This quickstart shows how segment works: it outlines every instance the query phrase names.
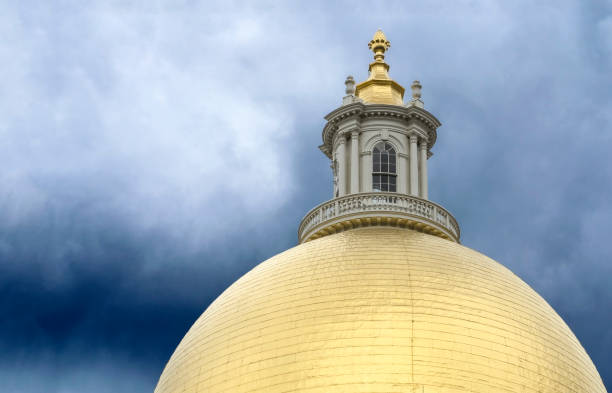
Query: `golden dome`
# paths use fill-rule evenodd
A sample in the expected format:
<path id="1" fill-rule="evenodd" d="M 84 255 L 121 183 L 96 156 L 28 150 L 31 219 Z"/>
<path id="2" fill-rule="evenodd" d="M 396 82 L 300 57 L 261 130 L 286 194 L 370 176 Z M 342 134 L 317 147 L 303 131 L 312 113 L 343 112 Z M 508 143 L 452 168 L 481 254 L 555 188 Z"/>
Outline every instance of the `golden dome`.
<path id="1" fill-rule="evenodd" d="M 357 85 L 355 93 L 357 97 L 361 98 L 366 103 L 382 104 L 403 105 L 404 88 L 396 82 L 392 80 L 388 74 L 389 66 L 384 60 L 384 53 L 390 47 L 390 43 L 386 38 L 383 32 L 379 29 L 374 35 L 372 40 L 368 43 L 368 47 L 374 52 L 374 62 L 369 65 L 369 76 L 367 80 Z"/>
<path id="2" fill-rule="evenodd" d="M 302 244 L 263 262 L 232 285 L 197 320 L 176 349 L 159 380 L 155 392 L 307 392 L 312 393 L 357 392 L 401 392 L 438 393 L 461 392 L 566 392 L 595 393 L 606 392 L 601 379 L 587 354 L 565 323 L 543 299 L 509 270 L 486 256 L 456 243 L 407 229 L 374 226 L 349 230 Z"/>

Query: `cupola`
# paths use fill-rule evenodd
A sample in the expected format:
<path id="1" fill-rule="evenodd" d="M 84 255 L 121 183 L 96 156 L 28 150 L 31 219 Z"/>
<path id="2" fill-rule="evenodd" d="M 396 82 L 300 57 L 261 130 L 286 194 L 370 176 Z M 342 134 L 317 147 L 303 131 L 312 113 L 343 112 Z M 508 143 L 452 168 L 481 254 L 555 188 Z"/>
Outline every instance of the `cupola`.
<path id="1" fill-rule="evenodd" d="M 378 30 L 367 46 L 374 54 L 374 62 L 369 65 L 369 78 L 356 86 L 353 76 L 346 77 L 344 95 L 341 106 L 324 117 L 327 121 L 322 133 L 323 144 L 319 147 L 330 160 L 333 173 L 333 199 L 318 206 L 306 215 L 299 228 L 298 235 L 300 242 L 312 240 L 322 236 L 356 227 L 372 225 L 387 225 L 404 227 L 436 235 L 459 243 L 460 234 L 459 226 L 451 214 L 438 204 L 429 201 L 428 178 L 428 161 L 437 138 L 437 128 L 442 125 L 435 116 L 425 109 L 421 98 L 422 84 L 416 80 L 411 84 L 412 99 L 404 105 L 403 98 L 404 88 L 388 76 L 389 65 L 384 61 L 384 55 L 390 44 L 382 31 Z"/>

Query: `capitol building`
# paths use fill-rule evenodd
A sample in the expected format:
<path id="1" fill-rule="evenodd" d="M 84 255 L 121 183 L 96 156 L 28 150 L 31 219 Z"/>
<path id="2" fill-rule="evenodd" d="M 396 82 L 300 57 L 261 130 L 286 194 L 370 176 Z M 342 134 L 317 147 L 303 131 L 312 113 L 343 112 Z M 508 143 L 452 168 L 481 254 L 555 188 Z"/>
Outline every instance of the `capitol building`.
<path id="1" fill-rule="evenodd" d="M 428 161 L 432 156 L 441 122 L 424 107 L 419 81 L 412 82 L 408 99 L 404 99 L 405 89 L 390 77 L 385 55 L 391 44 L 379 29 L 368 45 L 374 55 L 367 80 L 357 83 L 349 75 L 341 105 L 326 116 L 320 149 L 330 161 L 333 174 L 333 198 L 308 211 L 298 228 L 298 245 L 261 263 L 224 291 L 193 324 L 170 358 L 156 386 L 155 393 L 240 393 L 244 392 L 279 393 L 466 393 L 551 393 L 556 392 L 601 393 L 607 392 L 595 367 L 575 335 L 549 304 L 515 274 L 494 260 L 460 244 L 460 226 L 448 210 L 428 199 Z"/>

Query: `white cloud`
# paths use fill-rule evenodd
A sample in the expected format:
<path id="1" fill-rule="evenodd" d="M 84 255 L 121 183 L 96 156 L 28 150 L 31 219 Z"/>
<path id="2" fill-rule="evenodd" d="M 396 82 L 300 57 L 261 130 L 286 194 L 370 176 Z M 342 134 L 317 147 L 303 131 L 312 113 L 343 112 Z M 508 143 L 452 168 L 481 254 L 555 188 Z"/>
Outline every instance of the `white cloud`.
<path id="1" fill-rule="evenodd" d="M 10 214 L 13 222 L 50 207 L 39 202 L 61 194 L 62 181 L 71 181 L 74 187 L 92 187 L 98 195 L 80 195 L 130 218 L 136 227 L 182 226 L 193 232 L 192 218 L 199 215 L 203 230 L 208 238 L 227 227 L 277 211 L 293 195 L 294 179 L 287 169 L 291 154 L 289 140 L 295 136 L 294 108 L 286 101 L 300 88 L 319 89 L 314 82 L 321 79 L 319 70 L 305 68 L 295 51 L 307 50 L 296 45 L 296 36 L 303 32 L 291 27 L 291 20 L 271 26 L 267 22 L 276 15 L 265 7 L 255 10 L 238 5 L 218 9 L 204 3 L 196 7 L 149 5 L 98 5 L 93 7 L 17 9 L 4 5 L 2 22 L 5 41 L 0 58 L 6 66 L 0 100 L 1 154 L 3 163 L 0 173 L 3 215 Z M 23 197 L 18 201 L 8 196 L 9 189 Z"/>

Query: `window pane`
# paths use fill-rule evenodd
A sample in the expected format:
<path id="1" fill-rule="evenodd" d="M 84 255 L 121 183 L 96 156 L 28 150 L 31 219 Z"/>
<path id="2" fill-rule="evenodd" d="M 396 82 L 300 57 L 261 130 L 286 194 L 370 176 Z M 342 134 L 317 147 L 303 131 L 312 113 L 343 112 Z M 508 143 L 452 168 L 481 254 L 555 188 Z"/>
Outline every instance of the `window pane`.
<path id="1" fill-rule="evenodd" d="M 394 186 L 396 185 L 396 177 L 394 176 L 389 176 L 389 183 Z"/>
<path id="2" fill-rule="evenodd" d="M 384 152 L 381 156 L 381 172 L 388 172 L 388 160 L 389 158 L 387 154 L 385 153 Z"/>
<path id="3" fill-rule="evenodd" d="M 380 154 L 375 154 L 373 158 L 373 172 L 380 172 Z"/>
<path id="4" fill-rule="evenodd" d="M 389 166 L 389 173 L 396 173 L 396 167 L 395 163 L 391 163 Z"/>

